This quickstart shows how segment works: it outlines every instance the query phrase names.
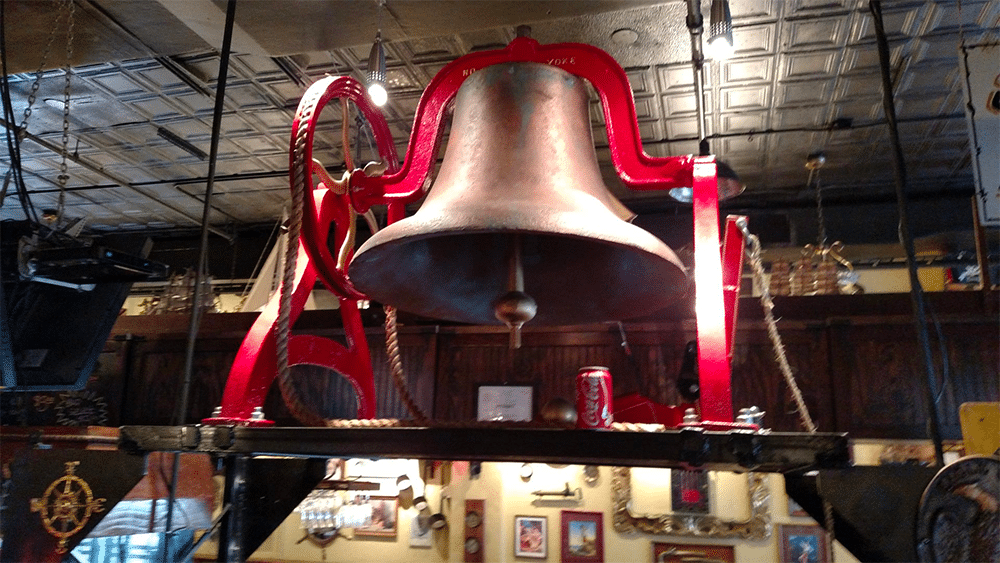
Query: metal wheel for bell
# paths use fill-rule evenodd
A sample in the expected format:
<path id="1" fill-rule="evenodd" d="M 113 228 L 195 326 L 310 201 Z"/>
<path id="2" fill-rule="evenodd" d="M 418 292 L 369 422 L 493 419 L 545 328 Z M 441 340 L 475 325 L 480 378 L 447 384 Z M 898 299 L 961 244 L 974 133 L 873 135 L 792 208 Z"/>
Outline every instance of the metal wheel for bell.
<path id="1" fill-rule="evenodd" d="M 672 250 L 652 234 L 628 222 L 635 216 L 611 194 L 601 177 L 592 136 L 586 82 L 559 68 L 537 63 L 505 63 L 484 68 L 467 78 L 457 93 L 450 135 L 439 174 L 418 212 L 379 231 L 358 250 L 348 270 L 353 283 L 370 298 L 425 317 L 475 324 L 507 324 L 512 330 L 512 345 L 522 324 L 563 325 L 617 320 L 648 314 L 662 308 L 688 289 L 685 269 Z"/>

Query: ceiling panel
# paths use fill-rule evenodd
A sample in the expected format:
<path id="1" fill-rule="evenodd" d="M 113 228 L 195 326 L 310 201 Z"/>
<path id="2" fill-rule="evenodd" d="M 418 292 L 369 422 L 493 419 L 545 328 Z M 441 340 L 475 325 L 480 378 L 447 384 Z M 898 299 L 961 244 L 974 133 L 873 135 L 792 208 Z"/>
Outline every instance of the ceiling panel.
<path id="1" fill-rule="evenodd" d="M 824 187 L 861 200 L 894 191 L 881 90 L 880 64 L 867 0 L 732 0 L 736 49 L 732 60 L 706 62 L 704 101 L 712 149 L 723 159 L 742 166 L 748 189 L 728 206 L 775 210 L 806 194 L 804 160 L 811 151 L 825 150 Z M 77 0 L 79 49 L 71 76 L 69 185 L 75 194 L 67 199 L 67 216 L 84 216 L 108 229 L 196 225 L 209 164 L 158 134 L 161 128 L 209 154 L 219 56 L 203 29 L 152 0 Z M 384 111 L 400 154 L 404 155 L 420 96 L 429 81 L 449 62 L 469 52 L 502 47 L 514 37 L 516 24 L 528 23 L 540 42 L 580 41 L 604 49 L 625 67 L 634 95 L 640 133 L 649 154 L 663 156 L 696 152 L 698 129 L 685 1 L 430 2 L 389 0 L 383 28 L 389 64 L 390 102 Z M 273 222 L 287 204 L 288 136 L 296 105 L 308 85 L 330 74 L 364 75 L 375 24 L 374 2 L 284 0 L 279 3 L 240 1 L 237 7 L 238 30 L 260 47 L 252 52 L 236 52 L 231 58 L 218 153 L 214 225 L 229 229 Z M 1000 41 L 1000 0 L 914 1 L 885 2 L 885 20 L 900 128 L 915 186 L 945 186 L 959 195 L 971 192 L 972 178 L 957 52 L 960 41 Z M 65 73 L 55 67 L 42 73 L 21 151 L 27 186 L 41 206 L 57 202 Z M 53 16 L 38 9 L 38 0 L 7 1 L 33 33 L 21 28 L 10 35 L 11 87 L 16 115 L 27 106 L 39 59 L 36 45 L 45 39 Z M 332 169 L 342 164 L 339 107 L 330 104 L 317 139 L 317 152 Z M 632 194 L 611 180 L 616 197 L 650 211 L 674 210 L 677 204 L 662 194 Z M 611 170 L 602 110 L 595 99 L 590 114 L 602 168 Z M 22 217 L 15 198 L 5 198 L 0 218 Z M 58 33 L 47 67 L 61 66 Z M 219 9 L 217 1 L 189 0 L 200 9 Z M 634 42 L 619 42 L 621 29 L 631 30 Z M 7 167 L 11 158 L 3 152 L 0 165 Z"/>

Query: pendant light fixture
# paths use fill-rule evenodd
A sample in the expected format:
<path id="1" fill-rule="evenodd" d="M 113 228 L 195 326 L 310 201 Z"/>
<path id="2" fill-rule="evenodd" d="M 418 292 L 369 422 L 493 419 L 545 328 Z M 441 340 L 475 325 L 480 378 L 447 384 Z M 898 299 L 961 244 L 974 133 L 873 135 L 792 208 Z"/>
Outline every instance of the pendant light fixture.
<path id="1" fill-rule="evenodd" d="M 381 24 L 382 10 L 387 0 L 377 0 L 377 29 L 376 36 L 369 55 L 368 66 L 368 94 L 373 104 L 380 107 L 386 103 L 388 97 L 386 89 L 386 66 L 385 53 L 381 35 Z"/>
<path id="2" fill-rule="evenodd" d="M 709 52 L 714 60 L 723 60 L 728 58 L 733 54 L 734 48 L 732 29 L 732 17 L 728 0 L 713 0 L 711 10 L 709 31 L 707 43 Z"/>

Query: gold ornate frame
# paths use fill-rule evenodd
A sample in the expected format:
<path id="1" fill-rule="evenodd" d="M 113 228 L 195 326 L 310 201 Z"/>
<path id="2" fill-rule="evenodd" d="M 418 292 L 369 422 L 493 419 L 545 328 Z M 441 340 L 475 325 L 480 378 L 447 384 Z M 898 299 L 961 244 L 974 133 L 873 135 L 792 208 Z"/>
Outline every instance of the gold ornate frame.
<path id="1" fill-rule="evenodd" d="M 635 514 L 631 511 L 632 496 L 631 487 L 631 470 L 627 467 L 614 467 L 612 471 L 612 523 L 615 530 L 621 533 L 629 533 L 638 532 L 651 534 L 708 538 L 735 538 L 749 540 L 764 540 L 770 538 L 773 528 L 768 508 L 770 493 L 766 475 L 755 473 L 747 473 L 750 509 L 750 516 L 745 521 L 725 521 L 712 515 L 662 514 L 651 515 Z"/>

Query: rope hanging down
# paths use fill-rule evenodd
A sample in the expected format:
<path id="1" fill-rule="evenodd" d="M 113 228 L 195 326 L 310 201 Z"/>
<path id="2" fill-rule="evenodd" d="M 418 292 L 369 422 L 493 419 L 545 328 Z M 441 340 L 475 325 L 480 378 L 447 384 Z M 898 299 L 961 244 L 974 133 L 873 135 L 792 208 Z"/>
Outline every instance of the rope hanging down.
<path id="1" fill-rule="evenodd" d="M 750 250 L 748 258 L 753 272 L 753 278 L 761 292 L 761 302 L 768 334 L 771 341 L 780 370 L 792 394 L 802 425 L 811 433 L 817 432 L 817 428 L 810 415 L 787 359 L 785 348 L 782 342 L 773 313 L 774 304 L 770 295 L 768 285 L 764 279 L 764 270 L 761 257 L 761 245 L 758 237 L 752 234 L 745 225 L 741 225 L 741 229 L 746 239 Z"/>

